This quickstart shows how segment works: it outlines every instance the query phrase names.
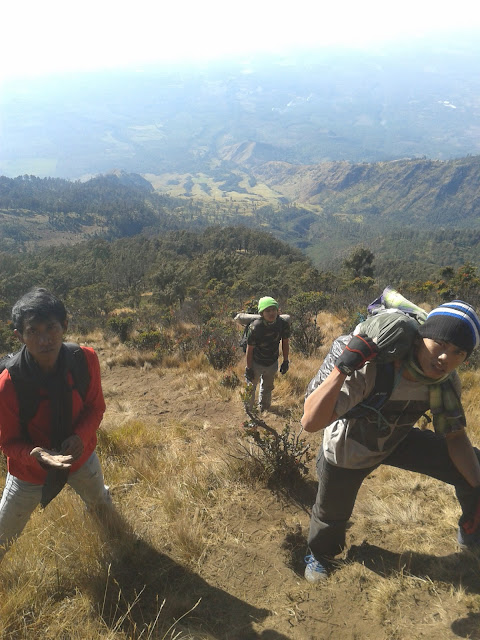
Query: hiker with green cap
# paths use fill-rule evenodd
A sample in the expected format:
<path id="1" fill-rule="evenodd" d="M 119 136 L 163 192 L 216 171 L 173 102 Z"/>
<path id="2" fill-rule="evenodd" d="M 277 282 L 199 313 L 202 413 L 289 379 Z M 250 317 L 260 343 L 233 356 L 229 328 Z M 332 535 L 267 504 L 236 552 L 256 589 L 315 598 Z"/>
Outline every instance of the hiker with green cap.
<path id="1" fill-rule="evenodd" d="M 326 579 L 333 558 L 345 548 L 347 525 L 363 480 L 381 464 L 423 474 L 453 486 L 462 511 L 457 530 L 457 540 L 462 548 L 480 549 L 480 451 L 473 447 L 466 432 L 466 421 L 460 398 L 461 384 L 456 370 L 480 343 L 480 320 L 472 306 L 458 299 L 439 306 L 429 313 L 413 322 L 414 332 L 403 345 L 404 353 L 395 353 L 397 342 L 405 339 L 407 320 L 402 320 L 403 324 L 391 323 L 394 340 L 386 349 L 392 353 L 392 385 L 380 404 L 373 402 L 375 387 L 382 385 L 377 371 L 386 369 L 386 351 L 380 347 L 382 335 L 369 335 L 361 329 L 370 326 L 366 322 L 359 324 L 353 335 L 341 336 L 335 340 L 319 371 L 307 389 L 302 425 L 308 433 L 324 430 L 323 441 L 317 458 L 318 492 L 311 516 L 308 543 L 310 553 L 306 557 L 305 579 L 314 584 Z M 433 429 L 415 428 L 416 423 L 430 409 Z M 386 298 L 401 298 L 398 293 L 387 288 L 384 292 Z M 383 317 L 388 323 L 394 316 L 387 310 Z M 403 299 L 410 307 L 415 306 Z"/>
<path id="2" fill-rule="evenodd" d="M 265 411 L 270 408 L 272 391 L 274 387 L 274 379 L 278 370 L 279 346 L 281 341 L 283 361 L 280 367 L 280 372 L 283 376 L 289 369 L 289 348 L 290 326 L 286 320 L 279 316 L 279 303 L 273 298 L 268 296 L 260 298 L 258 305 L 258 312 L 261 317 L 253 321 L 249 326 L 247 340 L 245 379 L 252 387 L 249 403 L 250 407 L 254 405 L 256 388 L 260 380 L 258 404 L 260 411 Z"/>

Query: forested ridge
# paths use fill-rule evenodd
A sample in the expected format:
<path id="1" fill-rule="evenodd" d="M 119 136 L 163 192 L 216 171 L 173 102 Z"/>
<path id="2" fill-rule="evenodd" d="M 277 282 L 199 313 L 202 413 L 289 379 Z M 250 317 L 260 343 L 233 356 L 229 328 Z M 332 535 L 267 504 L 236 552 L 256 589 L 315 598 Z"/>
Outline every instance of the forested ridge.
<path id="1" fill-rule="evenodd" d="M 184 322 L 213 332 L 224 329 L 238 311 L 255 311 L 258 298 L 266 292 L 278 299 L 282 308 L 293 314 L 296 320 L 297 344 L 308 353 L 321 343 L 321 335 L 316 335 L 317 327 L 310 327 L 313 317 L 323 308 L 346 317 L 346 330 L 364 313 L 367 304 L 388 284 L 398 287 L 407 296 L 434 304 L 445 299 L 461 297 L 476 305 L 480 300 L 480 278 L 474 263 L 440 269 L 432 280 L 427 280 L 419 270 L 410 282 L 397 277 L 386 280 L 376 274 L 376 255 L 367 248 L 353 248 L 338 271 L 320 270 L 298 249 L 276 238 L 271 233 L 250 228 L 210 226 L 202 230 L 173 230 L 152 236 L 140 235 L 113 240 L 96 238 L 68 246 L 60 246 L 15 254 L 0 252 L 0 316 L 4 322 L 2 333 L 3 349 L 8 349 L 11 332 L 8 325 L 11 306 L 20 295 L 35 285 L 45 286 L 64 298 L 72 316 L 73 326 L 82 331 L 105 328 L 119 309 L 127 309 L 119 315 L 127 317 L 128 329 L 143 332 Z M 228 328 L 230 346 L 234 347 L 236 339 Z"/>
<path id="2" fill-rule="evenodd" d="M 369 164 L 331 163 L 309 166 L 268 163 L 256 169 L 248 181 L 231 165 L 225 165 L 220 173 L 224 191 L 217 197 L 200 198 L 193 195 L 169 195 L 154 189 L 151 183 L 141 176 L 118 171 L 82 182 L 32 176 L 0 177 L 0 250 L 10 252 L 34 251 L 38 248 L 72 244 L 94 238 L 113 240 L 142 234 L 150 237 L 170 231 L 184 229 L 205 229 L 210 226 L 242 226 L 271 232 L 276 237 L 303 250 L 320 270 L 339 271 L 353 249 L 366 246 L 375 254 L 376 277 L 385 280 L 413 280 L 420 270 L 425 278 L 434 278 L 440 269 L 451 266 L 458 268 L 469 261 L 478 265 L 480 226 L 478 187 L 480 183 L 480 156 L 445 162 L 421 160 Z M 257 190 L 260 178 L 277 190 L 278 200 L 274 203 L 248 193 L 248 189 Z"/>

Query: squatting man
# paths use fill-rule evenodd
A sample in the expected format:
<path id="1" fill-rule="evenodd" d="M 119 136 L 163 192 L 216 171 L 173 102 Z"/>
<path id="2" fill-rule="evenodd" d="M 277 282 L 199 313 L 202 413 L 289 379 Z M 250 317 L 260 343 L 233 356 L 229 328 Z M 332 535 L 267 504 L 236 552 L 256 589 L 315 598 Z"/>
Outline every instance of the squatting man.
<path id="1" fill-rule="evenodd" d="M 377 416 L 366 415 L 357 419 L 342 417 L 371 393 L 375 383 L 377 348 L 373 340 L 366 335 L 344 336 L 338 349 L 339 356 L 325 361 L 316 377 L 309 385 L 301 424 L 309 432 L 325 431 L 317 460 L 318 492 L 312 511 L 308 541 L 310 553 L 306 558 L 305 578 L 313 583 L 326 579 L 331 560 L 345 547 L 347 523 L 352 513 L 358 491 L 364 479 L 381 464 L 417 472 L 453 485 L 462 510 L 458 528 L 458 543 L 469 548 L 480 548 L 480 450 L 473 448 L 465 430 L 466 422 L 460 399 L 460 381 L 456 370 L 480 343 L 480 321 L 473 307 L 463 301 L 455 300 L 437 307 L 429 313 L 406 357 L 394 362 L 395 385 L 389 398 L 382 408 L 382 428 L 378 427 Z M 413 427 L 418 420 L 429 408 L 432 412 L 434 432 Z"/>
<path id="2" fill-rule="evenodd" d="M 105 410 L 98 357 L 92 348 L 63 343 L 63 338 L 68 326 L 67 313 L 63 302 L 45 289 L 37 288 L 21 297 L 11 310 L 15 335 L 23 346 L 0 375 L 0 449 L 6 455 L 8 470 L 5 487 L 0 504 L 0 558 L 14 540 L 20 535 L 37 505 L 46 506 L 67 483 L 76 491 L 90 510 L 103 515 L 113 512 L 109 490 L 105 485 L 99 460 L 95 451 L 97 439 L 96 434 Z M 84 393 L 76 385 L 76 378 L 80 379 L 79 371 L 84 371 Z M 25 418 L 25 402 L 32 415 Z"/>

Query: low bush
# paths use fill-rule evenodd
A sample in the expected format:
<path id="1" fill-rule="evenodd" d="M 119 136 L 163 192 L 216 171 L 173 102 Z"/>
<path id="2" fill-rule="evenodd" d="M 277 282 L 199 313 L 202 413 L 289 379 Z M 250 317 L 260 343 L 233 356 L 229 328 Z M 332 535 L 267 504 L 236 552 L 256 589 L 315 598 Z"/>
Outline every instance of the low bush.
<path id="1" fill-rule="evenodd" d="M 213 318 L 207 322 L 202 330 L 201 337 L 202 348 L 210 364 L 216 369 L 223 370 L 236 364 L 239 358 L 238 347 L 238 336 L 236 328 L 232 325 L 223 323 L 217 319 Z"/>
<path id="2" fill-rule="evenodd" d="M 133 327 L 134 321 L 133 317 L 129 316 L 115 316 L 110 318 L 107 322 L 107 330 L 119 338 L 120 342 L 125 343 L 128 338 Z"/>
<path id="3" fill-rule="evenodd" d="M 245 450 L 261 467 L 265 478 L 269 481 L 275 480 L 283 483 L 287 482 L 294 483 L 302 479 L 308 474 L 308 464 L 313 457 L 309 445 L 301 436 L 302 429 L 297 434 L 291 424 L 286 424 L 283 430 L 279 433 L 260 418 L 257 411 L 245 407 L 250 420 L 245 421 L 243 434 L 253 446 Z M 247 398 L 248 394 L 242 397 Z"/>

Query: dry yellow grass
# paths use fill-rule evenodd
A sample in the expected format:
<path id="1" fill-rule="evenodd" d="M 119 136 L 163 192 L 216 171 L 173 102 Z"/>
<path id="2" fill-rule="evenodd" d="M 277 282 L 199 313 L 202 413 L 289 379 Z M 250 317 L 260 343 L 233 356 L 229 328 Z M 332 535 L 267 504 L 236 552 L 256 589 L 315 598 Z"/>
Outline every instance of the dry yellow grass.
<path id="1" fill-rule="evenodd" d="M 362 640 L 478 637 L 480 614 L 480 558 L 471 553 L 460 554 L 454 539 L 459 510 L 452 488 L 420 475 L 383 467 L 370 476 L 361 489 L 348 534 L 348 546 L 327 584 L 318 588 L 307 585 L 301 575 L 310 508 L 315 492 L 314 462 L 306 482 L 299 487 L 265 486 L 240 449 L 242 412 L 239 390 L 220 386 L 222 372 L 214 371 L 202 357 L 148 370 L 120 365 L 127 349 L 97 336 L 108 408 L 97 446 L 119 518 L 105 527 L 84 511 L 81 501 L 67 488 L 44 512 L 36 511 L 25 532 L 0 563 L 0 639 L 72 639 L 131 640 L 167 638 L 181 640 L 245 640 L 267 638 L 294 640 L 329 637 Z M 274 394 L 275 413 L 267 414 L 266 420 L 280 430 L 287 421 L 298 430 L 305 388 L 320 364 L 321 356 L 306 360 L 292 353 L 290 373 L 277 379 Z M 462 372 L 465 404 L 472 441 L 480 443 L 480 371 Z M 320 319 L 329 340 L 338 334 L 339 321 L 322 314 Z M 167 411 L 158 411 L 150 399 L 163 392 Z M 308 436 L 315 449 L 322 435 Z M 244 361 L 234 368 L 241 379 Z M 139 402 L 146 392 L 145 406 Z"/>

